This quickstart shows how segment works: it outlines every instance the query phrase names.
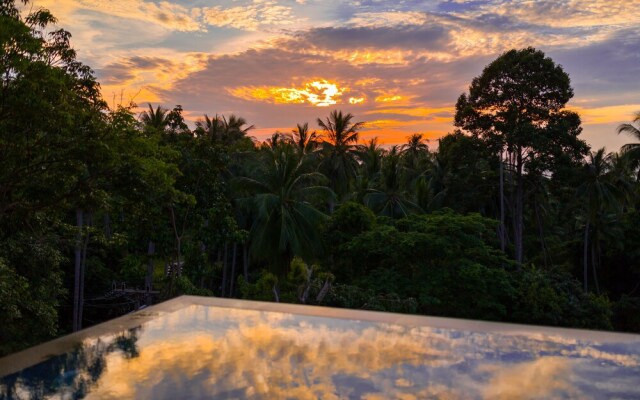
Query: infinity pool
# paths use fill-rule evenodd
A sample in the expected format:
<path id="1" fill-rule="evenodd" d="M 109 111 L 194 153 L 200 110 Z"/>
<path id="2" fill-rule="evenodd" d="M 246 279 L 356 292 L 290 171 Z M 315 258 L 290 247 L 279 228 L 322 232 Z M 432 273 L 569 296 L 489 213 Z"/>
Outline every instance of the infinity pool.
<path id="1" fill-rule="evenodd" d="M 449 398 L 492 399 L 603 398 L 640 399 L 640 336 L 590 331 L 571 330 L 359 311 L 184 296 L 1 359 L 0 361 L 0 399 L 122 399 L 127 398 L 150 399 L 404 399 Z"/>

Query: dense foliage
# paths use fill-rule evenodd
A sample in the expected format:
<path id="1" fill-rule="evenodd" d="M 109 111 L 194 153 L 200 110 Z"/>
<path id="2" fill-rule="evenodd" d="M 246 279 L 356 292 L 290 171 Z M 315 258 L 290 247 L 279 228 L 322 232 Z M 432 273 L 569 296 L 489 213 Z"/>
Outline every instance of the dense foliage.
<path id="1" fill-rule="evenodd" d="M 625 146 L 619 154 L 591 150 L 580 138 L 580 117 L 564 108 L 573 94 L 567 73 L 541 52 L 531 48 L 506 52 L 489 65 L 458 100 L 455 119 L 458 130 L 441 138 L 432 150 L 421 134 L 411 135 L 403 146 L 381 147 L 374 138 L 363 144 L 358 136 L 363 124 L 351 114 L 335 111 L 317 120 L 318 132 L 301 122 L 290 133 L 277 133 L 262 144 L 249 136 L 253 127 L 240 116 L 204 115 L 192 130 L 184 121 L 182 108 L 149 107 L 136 116 L 134 104 L 108 109 L 92 71 L 77 61 L 66 31 L 49 29 L 55 18 L 43 9 L 22 17 L 12 0 L 0 0 L 0 313 L 5 320 L 0 335 L 0 355 L 180 294 L 233 297 L 526 323 L 640 331 L 640 215 L 637 211 L 640 163 L 637 143 Z M 618 129 L 639 138 L 638 119 Z"/>

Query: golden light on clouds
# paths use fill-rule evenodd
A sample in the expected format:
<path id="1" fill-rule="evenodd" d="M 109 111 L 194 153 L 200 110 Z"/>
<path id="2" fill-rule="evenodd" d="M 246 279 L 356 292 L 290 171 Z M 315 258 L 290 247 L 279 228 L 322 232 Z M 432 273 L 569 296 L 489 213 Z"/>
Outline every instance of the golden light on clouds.
<path id="1" fill-rule="evenodd" d="M 60 20 L 57 27 L 70 30 L 79 59 L 95 69 L 105 99 L 110 103 L 114 97 L 132 98 L 138 104 L 152 103 L 169 109 L 177 104 L 197 116 L 212 112 L 242 115 L 259 128 L 271 131 L 300 122 L 312 122 L 324 115 L 314 107 L 298 108 L 296 116 L 291 116 L 291 107 L 275 107 L 271 105 L 302 105 L 340 108 L 355 115 L 356 119 L 396 119 L 399 123 L 378 135 L 389 138 L 386 143 L 400 144 L 410 131 L 400 121 L 425 117 L 419 131 L 452 132 L 452 110 L 456 99 L 486 64 L 504 51 L 532 46 L 542 50 L 569 72 L 576 95 L 572 102 L 581 116 L 585 128 L 582 137 L 594 148 L 605 146 L 612 151 L 629 140 L 615 133 L 615 125 L 630 121 L 638 109 L 636 69 L 640 0 L 570 0 L 562 1 L 500 0 L 485 2 L 445 1 L 401 3 L 351 1 L 349 6 L 337 12 L 335 1 L 221 0 L 215 2 L 162 0 L 34 0 L 34 7 L 46 7 Z M 151 64 L 128 62 L 133 58 L 157 58 L 165 61 Z M 429 110 L 449 104 L 451 109 L 435 113 Z"/>
<path id="2" fill-rule="evenodd" d="M 382 95 L 384 96 L 379 96 L 374 99 L 378 102 L 395 102 L 403 99 L 403 97 L 399 95 L 387 96 L 386 96 Z"/>
<path id="3" fill-rule="evenodd" d="M 367 111 L 367 114 L 393 114 L 417 117 L 430 117 L 430 119 L 439 122 L 452 122 L 455 109 L 454 107 L 436 107 L 432 108 L 428 107 L 398 107 L 394 106 Z"/>
<path id="4" fill-rule="evenodd" d="M 405 65 L 409 63 L 409 58 L 413 55 L 413 51 L 399 50 L 382 50 L 370 48 L 371 49 L 361 49 L 353 51 L 349 50 L 345 51 L 334 51 L 327 54 L 337 60 L 346 61 L 353 65 L 378 64 L 389 65 L 398 64 Z"/>
<path id="5" fill-rule="evenodd" d="M 253 100 L 271 102 L 277 104 L 296 104 L 308 103 L 315 106 L 324 107 L 337 104 L 339 99 L 347 89 L 339 86 L 339 84 L 322 79 L 306 83 L 302 88 L 290 88 L 263 86 L 255 87 L 257 86 L 239 87 L 228 90 L 234 96 L 247 100 Z"/>
<path id="6" fill-rule="evenodd" d="M 576 106 L 568 107 L 569 110 L 576 112 L 580 115 L 582 123 L 585 125 L 618 123 L 616 124 L 626 123 L 632 120 L 634 115 L 640 108 L 640 104 L 625 104 L 627 105 L 622 105 L 599 107 L 586 107 Z"/>

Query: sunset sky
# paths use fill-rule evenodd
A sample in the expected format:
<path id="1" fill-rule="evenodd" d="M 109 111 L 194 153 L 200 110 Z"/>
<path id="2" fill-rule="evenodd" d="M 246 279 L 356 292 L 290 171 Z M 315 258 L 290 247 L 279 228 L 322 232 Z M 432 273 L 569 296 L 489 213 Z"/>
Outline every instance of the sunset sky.
<path id="1" fill-rule="evenodd" d="M 569 105 L 582 116 L 585 140 L 595 148 L 606 146 L 611 152 L 633 139 L 615 134 L 616 125 L 631 121 L 640 104 L 640 0 L 591 0 L 508 1 L 498 0 L 389 1 L 287 0 L 180 0 L 162 1 L 140 0 L 36 0 L 34 5 L 48 8 L 59 20 L 59 26 L 70 31 L 80 59 L 95 70 L 108 103 L 133 101 L 144 107 L 149 102 L 170 108 L 181 103 L 191 123 L 205 113 L 211 115 L 235 113 L 257 126 L 252 135 L 260 140 L 277 130 L 289 132 L 296 123 L 309 122 L 314 129 L 316 117 L 326 117 L 333 108 L 353 113 L 358 121 L 368 122 L 362 138 L 378 136 L 384 144 L 403 143 L 408 135 L 417 131 L 433 139 L 451 131 L 455 100 L 488 63 L 508 49 L 535 46 L 562 65 L 569 74 L 576 94 Z"/>

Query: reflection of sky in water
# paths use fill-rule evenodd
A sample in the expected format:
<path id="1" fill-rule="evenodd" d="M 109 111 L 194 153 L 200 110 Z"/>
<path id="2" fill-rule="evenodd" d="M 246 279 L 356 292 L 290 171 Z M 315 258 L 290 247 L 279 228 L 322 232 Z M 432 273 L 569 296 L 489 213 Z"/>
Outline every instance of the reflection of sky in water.
<path id="1" fill-rule="evenodd" d="M 75 396 L 90 398 L 229 398 L 362 399 L 467 398 L 640 398 L 640 340 L 629 343 L 598 343 L 523 331 L 512 333 L 470 332 L 420 326 L 409 326 L 269 312 L 192 305 L 142 324 L 140 328 L 97 339 L 85 340 L 82 347 L 72 352 L 0 380 L 0 395 L 4 398 L 70 398 Z"/>

